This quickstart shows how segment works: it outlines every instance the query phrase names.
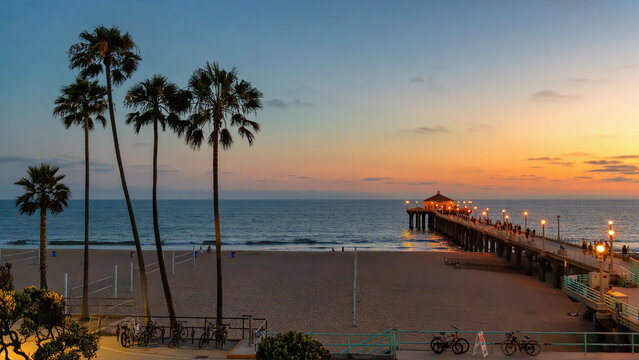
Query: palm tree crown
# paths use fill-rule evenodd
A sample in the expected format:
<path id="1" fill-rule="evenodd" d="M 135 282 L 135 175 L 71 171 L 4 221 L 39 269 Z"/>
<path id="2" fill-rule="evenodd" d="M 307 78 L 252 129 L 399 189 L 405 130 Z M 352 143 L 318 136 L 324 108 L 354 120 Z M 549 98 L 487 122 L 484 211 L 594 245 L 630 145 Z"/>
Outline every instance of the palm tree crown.
<path id="1" fill-rule="evenodd" d="M 128 107 L 138 109 L 139 111 L 128 114 L 126 124 L 133 124 L 136 133 L 140 132 L 141 127 L 150 125 L 156 120 L 164 131 L 167 126 L 176 129 L 179 124 L 179 114 L 186 112 L 190 105 L 190 92 L 180 89 L 174 84 L 168 81 L 166 77 L 159 75 L 154 75 L 153 77 L 132 87 L 127 94 L 125 99 L 125 103 Z"/>
<path id="2" fill-rule="evenodd" d="M 93 32 L 83 31 L 79 36 L 82 41 L 71 46 L 68 53 L 70 61 L 70 69 L 80 68 L 80 77 L 85 78 L 90 78 L 95 77 L 104 71 L 107 66 L 109 67 L 114 85 L 118 85 L 124 82 L 137 68 L 141 58 L 137 52 L 137 48 L 129 33 L 121 34 L 120 30 L 116 27 L 108 28 L 101 26 L 94 29 Z"/>
<path id="3" fill-rule="evenodd" d="M 107 103 L 105 98 L 107 94 L 107 89 L 103 86 L 99 85 L 97 81 L 92 81 L 85 79 L 78 78 L 74 83 L 64 87 L 60 90 L 61 94 L 55 101 L 55 106 L 53 114 L 61 118 L 65 127 L 68 128 L 73 125 L 77 125 L 84 126 L 86 120 L 89 131 L 94 128 L 94 119 L 104 128 L 106 125 L 106 120 L 102 114 L 107 110 Z"/>
<path id="4" fill-rule="evenodd" d="M 185 135 L 185 140 L 192 148 L 196 149 L 200 147 L 205 137 L 204 128 L 205 124 L 213 124 L 213 131 L 208 136 L 207 142 L 212 145 L 216 135 L 223 149 L 229 149 L 234 142 L 229 127 L 237 127 L 238 134 L 252 145 L 255 135 L 260 129 L 259 123 L 248 119 L 248 115 L 256 113 L 262 107 L 261 103 L 262 93 L 252 86 L 248 81 L 238 80 L 236 68 L 229 71 L 220 68 L 217 63 L 211 64 L 207 62 L 206 66 L 195 71 L 188 83 L 193 95 L 194 105 L 194 111 L 187 122 L 183 122 L 179 133 Z"/>
<path id="5" fill-rule="evenodd" d="M 58 175 L 59 167 L 49 165 L 44 163 L 39 166 L 28 166 L 28 176 L 20 179 L 15 184 L 23 187 L 25 191 L 23 195 L 19 196 L 16 201 L 16 206 L 18 207 L 21 214 L 33 215 L 39 209 L 46 209 L 50 213 L 55 215 L 63 211 L 64 207 L 68 207 L 68 200 L 71 193 L 68 187 L 59 181 L 65 178 L 64 174 Z"/>

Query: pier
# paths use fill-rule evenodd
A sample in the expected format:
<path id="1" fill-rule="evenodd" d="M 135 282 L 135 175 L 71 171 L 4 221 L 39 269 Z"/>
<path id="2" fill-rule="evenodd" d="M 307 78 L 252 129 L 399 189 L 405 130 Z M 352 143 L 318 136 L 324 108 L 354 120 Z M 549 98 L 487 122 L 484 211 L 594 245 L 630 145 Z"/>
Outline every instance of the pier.
<path id="1" fill-rule="evenodd" d="M 639 332 L 639 290 L 637 286 L 639 280 L 632 270 L 632 262 L 621 260 L 621 256 L 616 254 L 611 267 L 609 255 L 603 263 L 604 290 L 608 290 L 608 284 L 617 284 L 609 291 L 600 291 L 599 287 L 600 261 L 577 245 L 538 235 L 534 236 L 515 231 L 502 230 L 492 224 L 473 218 L 471 208 L 458 208 L 453 200 L 438 193 L 434 196 L 424 200 L 421 207 L 409 207 L 409 201 L 406 209 L 409 219 L 409 228 L 419 230 L 431 230 L 443 235 L 469 252 L 483 252 L 492 253 L 504 258 L 511 265 L 523 270 L 528 276 L 537 276 L 540 281 L 549 281 L 554 287 L 562 289 L 571 299 L 581 302 L 588 313 L 595 314 L 594 319 L 605 327 L 627 329 Z"/>

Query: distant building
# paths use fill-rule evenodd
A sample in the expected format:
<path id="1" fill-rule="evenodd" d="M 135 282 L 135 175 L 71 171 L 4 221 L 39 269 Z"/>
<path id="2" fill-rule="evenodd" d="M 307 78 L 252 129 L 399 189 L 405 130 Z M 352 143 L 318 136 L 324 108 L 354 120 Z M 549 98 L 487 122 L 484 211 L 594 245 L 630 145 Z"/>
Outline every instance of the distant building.
<path id="1" fill-rule="evenodd" d="M 442 208 L 446 208 L 448 205 L 452 207 L 456 205 L 454 200 L 443 195 L 437 190 L 437 194 L 423 200 L 423 205 L 424 209 Z"/>

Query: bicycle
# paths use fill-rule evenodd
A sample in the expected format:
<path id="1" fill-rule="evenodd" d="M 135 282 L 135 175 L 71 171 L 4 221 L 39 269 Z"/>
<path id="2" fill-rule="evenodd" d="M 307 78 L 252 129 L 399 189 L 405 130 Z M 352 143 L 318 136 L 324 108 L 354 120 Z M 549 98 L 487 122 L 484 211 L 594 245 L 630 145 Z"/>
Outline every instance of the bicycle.
<path id="1" fill-rule="evenodd" d="M 188 335 L 188 329 L 183 326 L 185 322 L 179 321 L 175 321 L 174 327 L 172 331 L 171 335 L 169 339 L 168 346 L 170 348 L 174 348 L 179 347 L 180 343 L 185 341 Z"/>
<path id="2" fill-rule="evenodd" d="M 445 332 L 440 332 L 441 336 L 437 336 L 432 339 L 430 344 L 431 348 L 436 354 L 441 354 L 449 346 L 455 354 L 462 354 L 468 351 L 469 347 L 469 343 L 466 339 L 459 337 L 458 332 L 459 331 L 457 327 L 450 325 L 455 329 L 455 333 L 447 335 Z"/>
<path id="3" fill-rule="evenodd" d="M 135 324 L 131 323 L 132 324 L 124 324 L 121 328 L 119 324 L 116 330 L 116 335 L 122 346 L 126 348 L 132 346 L 137 342 L 139 346 L 140 345 L 148 346 L 151 338 L 150 334 L 142 328 L 140 324 L 136 323 Z"/>
<path id="4" fill-rule="evenodd" d="M 531 339 L 527 336 L 524 336 L 524 340 L 518 340 L 515 334 L 520 332 L 518 331 L 514 331 L 506 334 L 506 339 L 501 344 L 501 348 L 503 353 L 510 356 L 514 354 L 518 350 L 527 353 L 528 355 L 535 356 L 541 351 L 541 345 L 535 340 Z"/>
<path id="5" fill-rule="evenodd" d="M 148 325 L 143 331 L 147 332 L 150 340 L 159 340 L 164 338 L 165 332 L 164 327 L 159 325 L 155 322 L 151 320 L 149 320 L 149 324 Z"/>
<path id="6" fill-rule="evenodd" d="M 203 348 L 204 344 L 209 344 L 210 341 L 215 341 L 217 349 L 218 345 L 222 349 L 223 349 L 227 339 L 228 334 L 227 325 L 222 323 L 219 327 L 215 324 L 209 322 L 204 329 L 199 341 L 198 346 L 199 348 Z"/>

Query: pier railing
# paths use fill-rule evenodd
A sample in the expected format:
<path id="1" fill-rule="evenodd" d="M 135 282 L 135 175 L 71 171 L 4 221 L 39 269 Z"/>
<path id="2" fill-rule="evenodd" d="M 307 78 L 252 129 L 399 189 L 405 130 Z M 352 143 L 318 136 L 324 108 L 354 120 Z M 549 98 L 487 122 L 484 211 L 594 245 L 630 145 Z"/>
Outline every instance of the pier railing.
<path id="1" fill-rule="evenodd" d="M 604 293 L 602 300 L 600 291 L 590 287 L 582 281 L 584 279 L 573 276 L 564 276 L 563 281 L 564 291 L 568 290 L 569 292 L 593 303 L 598 304 L 606 310 L 608 310 L 618 323 L 630 328 L 639 328 L 639 308 L 626 303 L 614 297 Z"/>
<path id="2" fill-rule="evenodd" d="M 451 333 L 450 329 L 440 330 L 411 330 L 390 329 L 379 333 L 306 333 L 322 343 L 331 353 L 348 354 L 385 354 L 394 356 L 398 350 L 408 350 L 431 351 L 430 343 L 434 336 L 439 336 L 440 332 Z M 542 347 L 542 351 L 547 351 L 550 346 L 552 351 L 582 351 L 586 353 L 615 352 L 622 351 L 632 353 L 639 351 L 639 333 L 631 332 L 558 332 L 536 331 L 519 331 L 518 336 L 527 336 L 538 341 Z M 500 352 L 500 346 L 502 342 L 511 331 L 483 331 L 486 345 L 491 352 Z M 468 340 L 472 351 L 479 330 L 472 331 L 458 331 L 459 335 Z M 267 336 L 272 336 L 278 333 L 266 333 Z"/>

